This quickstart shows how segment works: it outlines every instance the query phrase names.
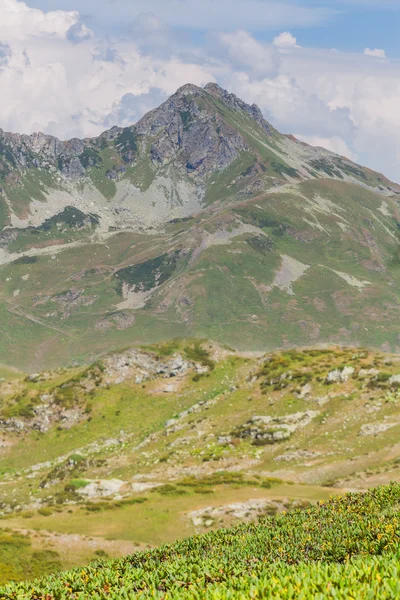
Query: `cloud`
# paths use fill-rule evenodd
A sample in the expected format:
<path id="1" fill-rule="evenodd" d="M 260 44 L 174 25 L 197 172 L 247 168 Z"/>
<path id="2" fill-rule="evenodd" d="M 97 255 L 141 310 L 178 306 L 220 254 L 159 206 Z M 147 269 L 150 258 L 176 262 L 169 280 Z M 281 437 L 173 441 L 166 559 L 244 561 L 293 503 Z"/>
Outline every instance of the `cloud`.
<path id="1" fill-rule="evenodd" d="M 7 65 L 11 57 L 12 52 L 10 46 L 6 44 L 0 43 L 0 67 Z"/>
<path id="2" fill-rule="evenodd" d="M 52 11 L 45 13 L 16 0 L 4 0 L 0 5 L 0 40 L 5 40 L 0 47 L 0 127 L 10 131 L 30 133 L 39 130 L 65 138 L 97 135 L 109 125 L 132 123 L 186 82 L 191 81 L 200 86 L 213 79 L 213 74 L 196 61 L 183 60 L 179 55 L 163 56 L 150 55 L 151 48 L 143 49 L 134 33 L 126 40 L 97 39 L 82 22 L 79 13 L 72 11 Z"/>
<path id="3" fill-rule="evenodd" d="M 365 48 L 364 53 L 364 55 L 373 57 L 382 58 L 386 58 L 386 53 L 384 49 L 375 49 Z"/>
<path id="4" fill-rule="evenodd" d="M 16 0 L 0 0 L 0 127 L 7 130 L 30 133 L 39 129 L 62 138 L 92 136 L 114 125 L 130 125 L 164 100 L 179 87 L 188 82 L 203 86 L 209 81 L 216 81 L 249 102 L 259 104 L 267 119 L 283 133 L 293 133 L 302 140 L 320 145 L 381 171 L 395 179 L 399 179 L 400 147 L 400 63 L 392 60 L 372 60 L 369 55 L 299 47 L 293 35 L 286 30 L 269 43 L 258 41 L 243 26 L 233 31 L 213 31 L 201 47 L 189 43 L 185 35 L 170 26 L 170 21 L 148 11 L 155 6 L 155 0 L 147 1 L 148 9 L 137 13 L 137 19 L 127 25 L 124 38 L 94 35 L 79 12 L 72 10 L 51 10 L 46 12 Z M 232 0 L 232 11 L 252 7 L 256 3 L 271 6 L 270 2 L 259 0 Z M 184 10 L 193 5 L 192 0 L 179 0 Z M 177 0 L 165 0 L 159 7 L 171 6 Z M 146 4 L 139 0 L 135 5 L 138 10 Z M 104 10 L 105 2 L 98 2 L 99 11 Z M 120 8 L 121 0 L 114 5 L 116 13 Z M 200 6 L 209 6 L 206 0 Z"/>
<path id="5" fill-rule="evenodd" d="M 251 80 L 247 74 L 243 73 L 231 73 L 224 83 L 233 90 L 236 94 L 244 96 L 247 101 L 258 103 L 267 119 L 283 133 L 291 133 L 296 132 L 301 135 L 328 138 L 338 136 L 345 140 L 353 135 L 353 125 L 348 108 L 340 108 L 332 109 L 312 90 L 305 89 L 297 83 L 293 76 L 289 76 L 280 72 L 276 77 L 259 80 L 255 79 Z"/>
<path id="6" fill-rule="evenodd" d="M 229 68 L 243 71 L 254 74 L 258 78 L 276 74 L 278 69 L 279 58 L 275 49 L 257 41 L 247 32 L 242 29 L 232 33 L 222 33 L 217 36 L 217 41 L 219 45 L 217 56 L 228 62 Z"/>
<path id="7" fill-rule="evenodd" d="M 141 14 L 152 12 L 168 26 L 172 27 L 208 30 L 217 30 L 221 28 L 225 31 L 241 28 L 256 31 L 295 27 L 307 27 L 326 22 L 335 17 L 338 12 L 335 8 L 324 6 L 305 6 L 297 0 L 139 0 L 86 0 L 79 2 L 75 0 L 30 0 L 43 9 L 51 10 L 55 7 L 81 10 L 84 3 L 84 12 L 100 24 L 124 26 Z"/>
<path id="8" fill-rule="evenodd" d="M 282 48 L 300 47 L 297 44 L 297 39 L 289 32 L 283 32 L 273 39 L 273 45 Z"/>
<path id="9" fill-rule="evenodd" d="M 74 43 L 80 43 L 87 40 L 91 39 L 94 35 L 92 31 L 83 23 L 77 22 L 68 29 L 66 36 L 68 40 Z"/>
<path id="10" fill-rule="evenodd" d="M 129 30 L 130 35 L 137 48 L 146 53 L 165 57 L 177 50 L 176 36 L 166 24 L 152 12 L 146 12 L 139 15 L 131 24 Z"/>
<path id="11" fill-rule="evenodd" d="M 26 3 L 15 0 L 2 0 L 0 8 L 0 39 L 13 41 L 25 39 L 36 36 L 47 36 L 55 38 L 65 38 L 70 28 L 79 22 L 79 13 L 76 11 L 51 11 L 46 13 L 38 9 L 30 8 Z"/>

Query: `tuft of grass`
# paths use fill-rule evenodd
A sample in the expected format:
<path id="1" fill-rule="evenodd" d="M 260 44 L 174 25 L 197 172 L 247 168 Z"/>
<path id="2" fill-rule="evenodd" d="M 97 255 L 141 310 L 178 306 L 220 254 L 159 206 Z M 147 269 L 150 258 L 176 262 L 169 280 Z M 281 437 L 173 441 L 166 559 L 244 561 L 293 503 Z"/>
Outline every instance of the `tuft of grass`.
<path id="1" fill-rule="evenodd" d="M 90 482 L 86 480 L 82 479 L 74 479 L 76 480 L 71 480 L 65 487 L 65 491 L 75 491 L 84 488 L 88 486 Z"/>

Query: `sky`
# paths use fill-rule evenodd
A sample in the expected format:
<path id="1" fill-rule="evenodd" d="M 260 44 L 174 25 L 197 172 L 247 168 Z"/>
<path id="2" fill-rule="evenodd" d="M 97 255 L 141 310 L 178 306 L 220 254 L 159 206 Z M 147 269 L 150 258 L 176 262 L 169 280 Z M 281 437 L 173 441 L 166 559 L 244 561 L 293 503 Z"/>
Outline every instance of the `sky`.
<path id="1" fill-rule="evenodd" d="M 256 102 L 268 120 L 278 129 L 311 144 L 320 145 L 379 171 L 397 182 L 400 178 L 400 0 L 26 0 L 0 0 L 0 128 L 18 133 L 47 132 L 63 139 L 94 136 L 114 125 L 129 126 L 187 82 L 201 85 L 214 81 L 251 103 Z"/>

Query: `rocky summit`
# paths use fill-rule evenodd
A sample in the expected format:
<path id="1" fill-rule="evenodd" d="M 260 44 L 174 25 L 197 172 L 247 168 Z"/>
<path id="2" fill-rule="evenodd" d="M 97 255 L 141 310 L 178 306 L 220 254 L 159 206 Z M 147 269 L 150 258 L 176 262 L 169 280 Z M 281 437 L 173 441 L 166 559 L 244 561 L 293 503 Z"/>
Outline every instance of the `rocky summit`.
<path id="1" fill-rule="evenodd" d="M 203 88 L 188 84 L 130 128 L 113 128 L 94 139 L 61 141 L 45 134 L 22 135 L 0 132 L 0 361 L 31 371 L 77 362 L 87 362 L 109 349 L 156 342 L 173 337 L 209 337 L 244 351 L 327 344 L 366 345 L 389 351 L 400 351 L 400 296 L 399 213 L 400 187 L 379 174 L 324 149 L 311 147 L 279 132 L 263 118 L 261 111 L 212 83 Z"/>

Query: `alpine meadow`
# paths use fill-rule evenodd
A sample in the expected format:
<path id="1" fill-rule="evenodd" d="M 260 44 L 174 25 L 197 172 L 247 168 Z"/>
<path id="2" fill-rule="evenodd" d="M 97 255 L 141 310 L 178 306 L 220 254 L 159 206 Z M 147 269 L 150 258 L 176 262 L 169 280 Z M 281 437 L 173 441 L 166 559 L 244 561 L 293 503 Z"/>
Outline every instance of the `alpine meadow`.
<path id="1" fill-rule="evenodd" d="M 366 47 L 356 90 L 348 101 L 356 45 L 374 27 L 377 46 L 385 30 L 388 51 L 395 3 L 339 2 L 236 0 L 216 6 L 208 2 L 131 3 L 86 0 L 85 11 L 72 0 L 26 0 L 0 0 L 0 116 L 0 325 L 0 600 L 190 600 L 396 600 L 400 589 L 400 185 L 357 160 L 379 168 L 389 154 L 386 175 L 394 172 L 400 153 L 395 140 L 398 114 L 389 77 L 398 64 L 379 47 Z M 309 39 L 323 24 L 328 48 L 302 47 L 286 27 Z M 65 123 L 84 136 L 62 135 Z M 225 26 L 209 21 L 221 9 Z M 386 93 L 373 82 L 381 71 Z M 374 139 L 361 117 L 380 135 Z M 379 117 L 364 116 L 381 105 Z M 10 133 L 4 124 L 22 123 Z M 286 122 L 294 134 L 280 133 Z M 101 117 L 101 101 L 108 111 Z"/>

